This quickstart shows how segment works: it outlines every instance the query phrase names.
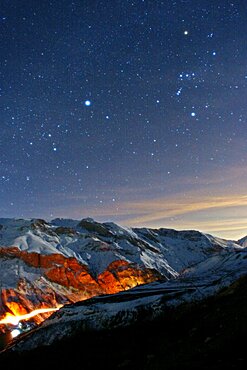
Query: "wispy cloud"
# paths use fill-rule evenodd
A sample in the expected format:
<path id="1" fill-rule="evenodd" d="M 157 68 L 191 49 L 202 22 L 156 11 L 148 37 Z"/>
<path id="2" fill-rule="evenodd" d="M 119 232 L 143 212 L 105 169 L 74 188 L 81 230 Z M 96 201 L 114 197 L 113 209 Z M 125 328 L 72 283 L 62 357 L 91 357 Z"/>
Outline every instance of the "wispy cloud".
<path id="1" fill-rule="evenodd" d="M 102 203 L 97 206 L 95 202 L 87 201 L 84 195 L 66 195 L 66 203 L 61 202 L 60 207 L 55 207 L 61 217 L 65 214 L 71 217 L 81 218 L 85 216 L 89 216 L 104 221 L 109 220 L 117 222 L 127 226 L 172 227 L 179 229 L 196 229 L 217 234 L 223 236 L 235 236 L 245 232 L 247 224 L 247 193 L 244 186 L 247 175 L 247 168 L 243 166 L 238 167 L 231 167 L 219 173 L 213 171 L 202 179 L 196 179 L 185 176 L 181 178 L 181 187 L 184 191 L 177 192 L 174 185 L 174 193 L 164 195 L 164 190 L 160 190 L 158 185 L 154 186 L 147 195 L 146 187 L 134 188 L 121 188 L 115 190 L 121 195 L 117 201 L 113 203 L 110 198 L 110 194 L 106 191 Z M 199 186 L 193 187 L 195 180 Z"/>
<path id="2" fill-rule="evenodd" d="M 181 196 L 170 198 L 161 198 L 147 201 L 145 200 L 138 202 L 125 203 L 120 206 L 120 209 L 124 208 L 127 212 L 128 209 L 132 213 L 140 214 L 140 216 L 130 219 L 127 221 L 136 224 L 150 223 L 151 222 L 186 214 L 213 209 L 223 209 L 231 207 L 240 207 L 247 206 L 247 195 L 209 196 L 192 197 L 188 195 L 182 198 Z"/>

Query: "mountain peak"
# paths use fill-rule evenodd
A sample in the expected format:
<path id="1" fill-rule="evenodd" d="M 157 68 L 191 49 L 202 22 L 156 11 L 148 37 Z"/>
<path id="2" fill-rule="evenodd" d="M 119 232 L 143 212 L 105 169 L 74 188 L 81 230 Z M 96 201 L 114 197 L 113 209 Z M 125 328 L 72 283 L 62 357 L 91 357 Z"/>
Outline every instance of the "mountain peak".
<path id="1" fill-rule="evenodd" d="M 238 240 L 237 243 L 243 247 L 247 247 L 247 236 L 244 236 L 244 237 Z"/>
<path id="2" fill-rule="evenodd" d="M 39 218 L 25 219 L 0 219 L 0 274 L 1 290 L 0 313 L 0 332 L 8 329 L 4 325 L 7 312 L 15 317 L 41 309 L 46 311 L 26 323 L 28 325 L 38 324 L 51 314 L 47 310 L 56 310 L 63 305 L 80 301 L 93 297 L 116 293 L 149 283 L 149 287 L 138 287 L 124 297 L 133 297 L 133 301 L 141 299 L 146 304 L 146 296 L 150 304 L 167 291 L 168 299 L 173 299 L 175 303 L 179 300 L 178 296 L 199 298 L 202 289 L 208 294 L 216 289 L 215 280 L 221 281 L 220 270 L 233 271 L 236 276 L 246 270 L 245 249 L 239 244 L 193 230 L 178 231 L 173 229 L 126 228 L 110 222 L 100 223 L 91 218 L 84 218 L 79 220 L 56 218 L 49 222 Z M 119 297 L 109 298 L 109 306 L 113 302 L 119 302 Z M 132 307 L 132 299 L 124 307 Z M 198 279 L 200 288 L 194 287 Z M 100 303 L 101 297 L 93 298 Z M 103 304 L 107 298 L 102 299 Z"/>

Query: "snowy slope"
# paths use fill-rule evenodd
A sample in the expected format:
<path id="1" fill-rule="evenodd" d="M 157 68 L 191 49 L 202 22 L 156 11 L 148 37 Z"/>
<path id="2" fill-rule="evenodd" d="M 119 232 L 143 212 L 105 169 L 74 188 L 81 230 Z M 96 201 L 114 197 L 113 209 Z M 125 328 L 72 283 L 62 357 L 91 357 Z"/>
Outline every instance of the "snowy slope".
<path id="1" fill-rule="evenodd" d="M 216 253 L 225 249 L 240 248 L 238 244 L 227 241 L 194 231 L 178 231 L 167 229 L 152 230 L 148 229 L 132 229 L 124 228 L 113 223 L 100 224 L 91 219 L 79 220 L 55 219 L 49 223 L 42 220 L 30 220 L 0 219 L 0 248 L 15 246 L 30 253 L 35 252 L 43 255 L 56 254 L 61 254 L 66 257 L 74 257 L 89 267 L 93 274 L 98 274 L 105 270 L 110 263 L 119 259 L 136 263 L 142 266 L 155 269 L 168 278 L 175 277 L 184 269 L 209 257 L 212 253 Z"/>
<path id="2" fill-rule="evenodd" d="M 149 320 L 170 308 L 185 302 L 195 301 L 216 293 L 221 288 L 228 285 L 247 271 L 247 252 L 244 239 L 238 242 L 225 240 L 192 230 L 180 231 L 169 229 L 127 228 L 111 223 L 99 223 L 91 219 L 76 220 L 64 219 L 56 219 L 49 222 L 38 219 L 25 220 L 19 219 L 0 219 L 0 266 L 1 288 L 5 295 L 5 302 L 0 310 L 8 303 L 8 290 L 13 289 L 10 293 L 15 301 L 29 299 L 26 309 L 33 309 L 38 302 L 42 304 L 49 299 L 49 307 L 57 303 L 78 302 L 72 305 L 67 305 L 55 313 L 15 348 L 26 349 L 52 343 L 77 331 L 86 330 L 95 330 L 128 325 L 144 317 Z M 124 282 L 128 277 L 125 271 L 132 274 L 138 269 L 151 269 L 159 274 L 160 280 L 112 295 L 102 295 L 105 291 L 99 283 L 99 276 L 104 276 L 103 281 L 105 286 L 119 283 L 120 275 Z M 121 261 L 120 270 L 107 270 L 116 261 Z M 74 285 L 82 275 L 82 287 L 86 295 Z M 72 266 L 76 266 L 75 273 L 80 269 L 80 275 L 71 276 Z M 95 297 L 83 302 L 77 301 L 91 296 Z M 121 270 L 126 262 L 129 270 Z M 109 273 L 115 279 L 109 281 Z M 76 260 L 80 265 L 74 265 Z M 37 260 L 36 255 L 42 256 Z M 30 258 L 34 259 L 30 265 Z M 122 288 L 114 291 L 126 290 Z M 90 289 L 94 289 L 92 295 Z M 132 271 L 129 266 L 133 266 Z"/>
<path id="3" fill-rule="evenodd" d="M 238 244 L 242 246 L 243 247 L 247 247 L 247 236 L 244 237 L 239 240 L 238 239 Z"/>
<path id="4" fill-rule="evenodd" d="M 87 331 L 95 330 L 110 329 L 127 326 L 136 322 L 143 322 L 152 320 L 159 317 L 172 307 L 176 307 L 182 303 L 199 301 L 206 297 L 213 295 L 223 288 L 227 286 L 243 275 L 246 275 L 247 267 L 247 249 L 232 251 L 230 254 L 225 252 L 211 257 L 186 271 L 179 278 L 164 282 L 156 282 L 138 287 L 128 291 L 106 296 L 96 297 L 87 301 L 77 303 L 73 305 L 67 305 L 53 315 L 39 327 L 21 339 L 11 350 L 16 351 L 24 351 L 46 345 L 50 345 L 64 338 L 68 338 L 78 333 Z"/>

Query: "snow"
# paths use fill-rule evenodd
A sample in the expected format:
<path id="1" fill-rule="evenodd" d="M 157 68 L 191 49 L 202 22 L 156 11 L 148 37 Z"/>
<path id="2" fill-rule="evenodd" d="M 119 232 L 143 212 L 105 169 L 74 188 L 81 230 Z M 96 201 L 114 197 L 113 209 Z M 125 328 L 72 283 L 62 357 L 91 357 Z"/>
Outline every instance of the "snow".
<path id="1" fill-rule="evenodd" d="M 239 240 L 238 239 L 238 244 L 242 246 L 243 247 L 247 247 L 247 236 L 244 237 Z"/>
<path id="2" fill-rule="evenodd" d="M 143 228 L 137 229 L 124 228 L 112 223 L 101 224 L 112 234 L 97 233 L 97 228 L 92 232 L 77 226 L 80 221 L 65 219 L 55 219 L 41 227 L 31 228 L 33 220 L 22 220 L 0 219 L 0 225 L 4 225 L 0 231 L 0 243 L 2 248 L 15 246 L 22 250 L 44 254 L 60 253 L 66 256 L 73 256 L 83 263 L 88 265 L 91 272 L 98 274 L 105 270 L 113 260 L 119 259 L 136 263 L 141 266 L 155 269 L 169 279 L 137 287 L 130 290 L 113 295 L 100 296 L 74 305 L 67 305 L 55 313 L 38 328 L 15 346 L 13 350 L 22 350 L 34 348 L 40 345 L 48 345 L 62 338 L 70 335 L 77 330 L 97 330 L 129 325 L 139 319 L 143 309 L 148 312 L 150 320 L 171 307 L 175 307 L 184 302 L 195 302 L 214 294 L 246 273 L 247 267 L 247 238 L 243 238 L 239 242 L 229 241 L 195 231 L 188 230 L 179 232 L 175 230 L 167 229 L 152 230 Z M 39 275 L 38 270 L 30 267 L 16 259 L 12 260 L 0 259 L 1 281 L 4 287 L 15 287 L 20 276 L 32 282 L 33 286 L 42 289 L 51 286 L 62 296 L 65 288 L 49 281 Z M 56 227 L 73 228 L 74 233 L 56 233 Z M 87 222 L 93 223 L 93 219 L 86 219 Z"/>
<path id="3" fill-rule="evenodd" d="M 41 254 L 51 254 L 58 253 L 68 257 L 75 257 L 82 263 L 88 265 L 93 273 L 99 274 L 105 270 L 111 262 L 120 259 L 157 270 L 168 278 L 175 278 L 184 270 L 189 266 L 193 265 L 205 260 L 215 251 L 215 253 L 222 249 L 229 251 L 243 248 L 235 242 L 225 240 L 195 231 L 178 231 L 170 229 L 151 230 L 146 228 L 134 229 L 123 227 L 113 223 L 94 224 L 103 227 L 111 232 L 108 236 L 99 233 L 86 230 L 78 226 L 79 220 L 64 219 L 58 218 L 49 222 L 43 222 L 43 227 L 37 224 L 35 219 L 26 220 L 20 219 L 0 219 L 0 224 L 2 227 L 0 230 L 0 247 L 7 247 L 14 246 L 20 249 L 29 252 L 35 252 Z M 74 232 L 70 233 L 65 231 L 57 234 L 56 231 L 57 227 L 69 228 Z M 94 220 L 90 218 L 82 220 L 93 224 Z M 32 226 L 36 222 L 36 227 Z"/>
<path id="4" fill-rule="evenodd" d="M 51 240 L 47 241 L 45 239 L 47 238 L 42 238 L 42 235 L 38 236 L 39 235 L 36 235 L 30 231 L 28 231 L 25 235 L 18 237 L 13 240 L 12 245 L 16 246 L 17 247 L 21 250 L 27 250 L 29 253 L 34 252 L 41 254 L 48 254 L 61 253 L 56 249 L 55 244 L 56 246 L 55 240 Z"/>
<path id="5" fill-rule="evenodd" d="M 78 224 L 80 222 L 79 220 L 67 219 L 59 218 L 57 218 L 52 220 L 51 219 L 50 224 L 57 227 L 61 226 L 64 227 L 68 227 L 75 228 Z"/>
<path id="6" fill-rule="evenodd" d="M 55 313 L 38 328 L 17 345 L 13 347 L 13 350 L 28 350 L 43 345 L 49 345 L 61 339 L 74 334 L 76 330 L 101 330 L 106 328 L 111 329 L 128 325 L 138 321 L 144 308 L 149 314 L 145 316 L 147 320 L 151 320 L 167 310 L 171 307 L 175 307 L 182 303 L 199 301 L 206 297 L 214 294 L 225 286 L 227 286 L 244 274 L 246 274 L 247 264 L 247 250 L 229 253 L 223 253 L 210 257 L 205 261 L 200 263 L 187 271 L 179 278 L 164 282 L 155 282 L 150 284 L 137 287 L 130 290 L 113 295 L 96 297 L 87 301 L 81 302 L 74 305 L 67 305 Z"/>

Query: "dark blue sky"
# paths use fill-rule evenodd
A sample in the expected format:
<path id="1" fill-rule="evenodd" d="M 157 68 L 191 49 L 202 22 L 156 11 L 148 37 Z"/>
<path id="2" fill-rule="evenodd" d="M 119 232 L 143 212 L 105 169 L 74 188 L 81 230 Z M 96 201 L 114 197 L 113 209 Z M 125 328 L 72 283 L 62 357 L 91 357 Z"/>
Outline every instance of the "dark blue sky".
<path id="1" fill-rule="evenodd" d="M 246 163 L 247 73 L 247 5 L 245 1 L 207 0 L 154 1 L 148 0 L 66 1 L 3 0 L 1 4 L 0 23 L 1 72 L 0 97 L 1 128 L 0 143 L 0 211 L 2 217 L 64 217 L 81 218 L 89 216 L 101 221 L 115 221 L 125 225 L 184 228 L 194 228 L 229 237 L 236 237 L 246 233 L 247 207 L 245 184 L 247 179 Z"/>

